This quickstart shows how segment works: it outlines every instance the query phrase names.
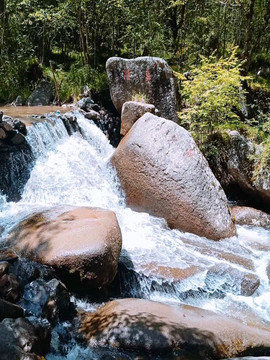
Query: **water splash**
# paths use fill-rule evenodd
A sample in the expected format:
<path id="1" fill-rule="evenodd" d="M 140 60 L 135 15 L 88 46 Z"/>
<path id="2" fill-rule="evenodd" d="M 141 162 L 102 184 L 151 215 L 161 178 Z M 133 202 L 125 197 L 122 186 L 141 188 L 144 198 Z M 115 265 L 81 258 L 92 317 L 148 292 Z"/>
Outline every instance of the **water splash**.
<path id="1" fill-rule="evenodd" d="M 129 295 L 143 297 L 165 302 L 184 302 L 222 313 L 236 313 L 230 310 L 235 304 L 242 310 L 237 316 L 242 317 L 244 312 L 250 312 L 264 321 L 270 321 L 269 311 L 270 305 L 269 295 L 270 289 L 266 268 L 270 262 L 270 231 L 261 228 L 242 226 L 237 227 L 238 237 L 215 242 L 195 235 L 169 229 L 164 219 L 157 218 L 145 213 L 138 213 L 126 207 L 125 200 L 114 169 L 110 166 L 110 159 L 114 150 L 103 133 L 91 122 L 77 114 L 79 127 L 81 131 L 69 136 L 60 117 L 53 116 L 41 123 L 34 124 L 29 130 L 27 138 L 37 160 L 23 192 L 22 200 L 16 204 L 3 202 L 0 223 L 5 229 L 2 238 L 6 236 L 12 226 L 33 212 L 52 206 L 60 204 L 101 207 L 115 211 L 122 231 L 123 239 L 123 249 L 120 261 L 129 273 L 125 279 L 127 288 L 131 273 L 137 285 L 131 284 Z M 233 287 L 222 299 L 214 298 L 212 293 L 205 290 L 205 279 L 207 270 L 215 264 L 229 264 L 236 269 L 258 275 L 261 282 L 260 287 L 252 297 L 241 297 Z M 217 280 L 213 286 L 218 290 L 223 284 Z"/>

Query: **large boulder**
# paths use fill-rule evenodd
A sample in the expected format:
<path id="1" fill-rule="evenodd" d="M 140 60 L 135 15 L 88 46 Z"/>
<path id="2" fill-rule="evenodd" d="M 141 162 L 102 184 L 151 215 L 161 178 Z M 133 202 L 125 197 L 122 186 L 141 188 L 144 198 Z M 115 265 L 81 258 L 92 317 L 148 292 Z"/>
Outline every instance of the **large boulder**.
<path id="1" fill-rule="evenodd" d="M 250 207 L 240 206 L 233 206 L 231 209 L 232 216 L 236 224 L 243 225 L 260 226 L 269 229 L 270 229 L 270 214 L 268 214 L 264 212 Z"/>
<path id="2" fill-rule="evenodd" d="M 128 101 L 123 104 L 121 118 L 121 134 L 124 135 L 128 132 L 137 120 L 146 113 L 149 112 L 155 114 L 155 106 L 151 104 L 141 103 L 143 102 Z"/>
<path id="3" fill-rule="evenodd" d="M 154 57 L 139 57 L 131 60 L 115 57 L 107 59 L 106 67 L 109 83 L 111 98 L 119 114 L 121 114 L 122 107 L 125 102 L 130 101 L 137 95 L 143 95 L 146 99 L 146 103 L 154 104 L 159 111 L 160 115 L 177 122 L 177 116 L 176 112 L 177 106 L 175 87 L 173 73 L 171 69 L 163 59 Z"/>
<path id="4" fill-rule="evenodd" d="M 44 106 L 49 105 L 50 101 L 53 100 L 54 93 L 53 86 L 51 83 L 45 80 L 41 80 L 41 81 L 37 87 L 30 95 L 27 101 L 27 105 L 30 106 Z"/>
<path id="5" fill-rule="evenodd" d="M 229 194 L 235 187 L 238 194 L 240 189 L 243 193 L 252 197 L 252 202 L 262 203 L 270 208 L 270 173 L 265 169 L 261 168 L 259 163 L 255 160 L 263 149 L 250 140 L 246 138 L 237 131 L 227 131 L 225 132 L 212 134 L 209 139 L 210 151 L 211 155 L 207 157 L 211 168 L 225 190 Z M 214 157 L 212 149 L 214 145 L 216 149 Z"/>
<path id="6" fill-rule="evenodd" d="M 209 168 L 208 164 L 189 133 L 183 128 L 171 121 L 147 113 L 137 121 L 119 145 L 112 158 L 112 163 L 116 168 L 122 185 L 125 191 L 127 204 L 137 210 L 146 212 L 166 219 L 170 227 L 197 234 L 214 240 L 234 236 L 236 231 L 228 208 L 227 199 L 220 185 Z"/>
<path id="7" fill-rule="evenodd" d="M 93 288 L 97 288 L 102 287 L 110 283 L 114 278 L 117 272 L 118 260 L 121 250 L 121 231 L 115 214 L 111 211 L 96 208 L 56 207 L 44 212 L 35 214 L 31 216 L 17 225 L 10 234 L 7 242 L 19 255 L 40 263 L 54 267 L 67 285 L 76 286 L 79 284 Z"/>
<path id="8" fill-rule="evenodd" d="M 250 325 L 209 311 L 186 305 L 172 306 L 146 300 L 134 299 L 123 299 L 110 302 L 93 313 L 82 316 L 81 330 L 90 345 L 107 346 L 144 352 L 148 351 L 158 353 L 188 354 L 195 358 L 206 359 L 222 359 L 237 356 L 245 352 L 246 355 L 261 354 L 263 348 L 265 355 L 270 355 L 270 331 L 254 327 Z"/>

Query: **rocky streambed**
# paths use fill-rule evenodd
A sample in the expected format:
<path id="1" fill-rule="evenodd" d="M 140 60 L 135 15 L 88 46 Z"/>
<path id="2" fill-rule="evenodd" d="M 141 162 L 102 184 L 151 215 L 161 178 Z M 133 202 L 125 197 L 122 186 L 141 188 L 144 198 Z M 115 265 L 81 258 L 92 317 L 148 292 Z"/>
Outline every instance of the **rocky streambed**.
<path id="1" fill-rule="evenodd" d="M 120 143 L 120 120 L 99 108 L 89 98 L 81 101 L 77 110 L 64 112 L 58 109 L 56 113 L 28 120 L 28 128 L 20 132 L 23 145 L 28 146 L 30 157 L 19 157 L 18 145 L 1 143 L 2 148 L 13 147 L 20 166 L 6 167 L 1 173 L 2 179 L 7 174 L 21 183 L 21 187 L 17 186 L 16 198 L 11 198 L 7 188 L 2 187 L 0 202 L 1 249 L 0 254 L 0 359 L 35 359 L 59 360 L 66 359 L 221 359 L 249 356 L 270 357 L 270 259 L 269 254 L 270 244 L 269 215 L 255 209 L 236 207 L 230 208 L 225 194 L 189 133 L 173 122 L 155 115 L 155 103 L 147 114 L 143 115 L 145 105 L 128 102 L 122 109 L 129 119 L 133 110 L 134 119 L 125 125 L 133 126 Z M 167 69 L 163 62 L 157 62 L 152 73 L 146 62 L 139 59 L 138 63 L 143 69 L 142 81 L 149 83 L 152 78 L 156 81 Z M 127 69 L 129 62 L 120 62 L 125 78 L 123 84 L 132 79 L 133 66 Z M 0 127 L 6 123 L 15 124 L 11 119 L 3 118 Z M 166 87 L 171 91 L 173 83 L 168 79 Z M 24 177 L 20 167 L 27 169 Z M 150 96 L 158 96 L 149 90 Z"/>

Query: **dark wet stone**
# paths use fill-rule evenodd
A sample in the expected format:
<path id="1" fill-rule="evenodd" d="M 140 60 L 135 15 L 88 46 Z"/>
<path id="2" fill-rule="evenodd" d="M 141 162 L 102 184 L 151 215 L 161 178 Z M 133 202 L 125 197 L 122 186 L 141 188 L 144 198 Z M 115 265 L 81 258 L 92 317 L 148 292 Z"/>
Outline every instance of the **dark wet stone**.
<path id="1" fill-rule="evenodd" d="M 19 346 L 23 351 L 27 353 L 32 352 L 39 355 L 43 355 L 49 351 L 51 338 L 51 330 L 50 326 L 47 322 L 43 322 L 36 319 L 32 318 L 32 322 L 27 319 L 23 318 L 16 319 L 6 319 L 2 322 L 8 329 L 12 331 L 14 336 L 17 340 Z M 31 323 L 35 321 L 35 325 Z"/>
<path id="2" fill-rule="evenodd" d="M 0 278 L 0 296 L 4 299 L 8 301 L 15 302 L 19 297 L 20 291 L 20 287 L 18 282 L 14 275 L 10 274 L 11 275 L 5 274 Z"/>
<path id="3" fill-rule="evenodd" d="M 70 300 L 69 292 L 68 291 L 63 283 L 56 279 L 53 279 L 47 283 L 43 280 L 39 279 L 30 283 L 25 287 L 23 295 L 23 299 L 20 301 L 20 305 L 25 309 L 26 313 L 30 315 L 34 315 L 38 317 L 42 316 L 48 319 L 52 323 L 56 323 L 58 319 L 62 320 L 68 318 L 73 315 L 74 309 Z"/>
<path id="4" fill-rule="evenodd" d="M 4 319 L 5 318 L 16 318 L 24 316 L 24 312 L 22 308 L 20 306 L 16 305 L 4 300 L 0 299 L 0 321 Z"/>

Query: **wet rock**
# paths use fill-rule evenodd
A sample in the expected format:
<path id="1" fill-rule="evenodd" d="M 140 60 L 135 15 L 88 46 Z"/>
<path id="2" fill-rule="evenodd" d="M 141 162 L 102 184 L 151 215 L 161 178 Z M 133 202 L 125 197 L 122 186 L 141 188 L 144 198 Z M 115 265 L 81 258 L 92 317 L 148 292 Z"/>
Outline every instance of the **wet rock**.
<path id="1" fill-rule="evenodd" d="M 214 176 L 209 167 L 207 162 L 196 145 L 190 134 L 184 129 L 171 121 L 147 113 L 134 124 L 128 135 L 121 141 L 112 158 L 112 164 L 115 166 L 123 188 L 126 194 L 127 205 L 137 210 L 146 212 L 166 219 L 170 227 L 197 234 L 214 240 L 234 236 L 236 231 L 228 208 L 227 199 L 219 183 Z"/>
<path id="2" fill-rule="evenodd" d="M 25 142 L 25 138 L 22 134 L 17 131 L 14 131 L 11 136 L 10 141 L 12 145 L 19 145 L 24 143 Z"/>
<path id="3" fill-rule="evenodd" d="M 133 97 L 140 97 L 141 93 L 145 98 L 145 102 L 152 104 L 160 111 L 160 116 L 177 122 L 177 116 L 176 111 L 177 105 L 173 73 L 171 69 L 163 59 L 152 57 L 141 57 L 130 60 L 116 57 L 113 57 L 107 60 L 106 69 L 109 81 L 110 92 L 113 103 L 120 115 L 121 114 L 123 103 L 133 100 Z"/>
<path id="4" fill-rule="evenodd" d="M 10 272 L 15 276 L 19 283 L 21 288 L 24 288 L 25 285 L 37 279 L 42 279 L 46 281 L 50 280 L 56 276 L 55 271 L 52 267 L 51 267 L 34 262 L 31 261 L 26 259 L 17 259 L 17 261 L 13 261 L 10 265 Z"/>
<path id="5" fill-rule="evenodd" d="M 0 321 L 4 319 L 5 318 L 16 318 L 24 316 L 24 312 L 22 308 L 19 306 L 4 300 L 0 299 Z"/>
<path id="6" fill-rule="evenodd" d="M 3 112 L 1 110 L 0 112 L 0 122 L 2 122 L 3 116 Z"/>
<path id="7" fill-rule="evenodd" d="M 52 100 L 54 96 L 53 84 L 45 80 L 41 80 L 39 84 L 29 97 L 27 101 L 27 105 L 30 106 L 40 106 L 40 105 L 44 106 L 49 105 L 50 101 Z"/>
<path id="8" fill-rule="evenodd" d="M 100 120 L 101 116 L 100 115 L 97 111 L 91 110 L 83 115 L 85 116 L 85 117 L 90 120 Z"/>
<path id="9" fill-rule="evenodd" d="M 110 302 L 93 313 L 85 314 L 82 318 L 81 330 L 85 336 L 90 346 L 94 345 L 103 346 L 110 346 L 121 349 L 156 353 L 169 355 L 173 353 L 175 357 L 178 350 L 185 351 L 194 357 L 202 359 L 217 359 L 235 357 L 245 352 L 245 355 L 259 355 L 263 347 L 266 356 L 270 354 L 270 331 L 253 327 L 236 320 L 209 311 L 186 305 L 172 306 L 146 300 L 134 299 L 123 299 Z"/>
<path id="10" fill-rule="evenodd" d="M 42 316 L 49 320 L 51 323 L 55 324 L 57 321 L 62 320 L 69 318 L 74 311 L 73 307 L 70 301 L 70 297 L 69 293 L 67 289 L 63 283 L 56 279 L 53 279 L 46 283 L 44 280 L 36 280 L 25 286 L 24 290 L 23 299 L 20 301 L 20 305 L 23 307 L 27 314 L 34 315 L 38 317 Z"/>
<path id="11" fill-rule="evenodd" d="M 18 341 L 11 330 L 4 324 L 0 322 L 0 359 L 3 360 L 37 360 L 36 356 L 34 355 L 23 352 L 19 345 Z"/>
<path id="12" fill-rule="evenodd" d="M 95 103 L 90 97 L 87 97 L 82 99 L 77 102 L 77 106 L 81 109 L 87 112 L 90 112 L 91 110 L 98 111 L 100 110 L 100 107 L 96 104 Z"/>
<path id="13" fill-rule="evenodd" d="M 215 265 L 208 270 L 205 281 L 206 286 L 209 291 L 217 291 L 221 292 L 225 294 L 229 292 L 235 293 L 244 296 L 251 296 L 258 288 L 260 284 L 260 280 L 258 276 L 254 274 L 241 271 L 226 264 L 219 264 Z"/>
<path id="14" fill-rule="evenodd" d="M 0 279 L 4 274 L 8 273 L 9 267 L 9 263 L 6 261 L 0 261 Z"/>
<path id="15" fill-rule="evenodd" d="M 7 196 L 7 201 L 16 201 L 20 200 L 23 189 L 26 183 L 30 176 L 31 168 L 31 164 L 34 158 L 30 146 L 26 143 L 23 135 L 17 132 L 17 130 L 11 130 L 6 139 L 0 143 L 0 191 Z"/>
<path id="16" fill-rule="evenodd" d="M 23 318 L 19 318 L 15 320 L 13 319 L 6 319 L 2 322 L 13 334 L 20 348 L 26 353 L 32 352 L 38 355 L 42 355 L 46 354 L 49 350 L 50 346 L 51 335 L 50 328 L 49 324 L 42 323 L 36 319 L 35 326 L 27 319 Z"/>
<path id="17" fill-rule="evenodd" d="M 259 226 L 263 227 L 267 229 L 270 229 L 270 214 L 268 214 L 264 212 L 250 207 L 238 206 L 233 206 L 231 209 L 232 216 L 236 224 L 243 225 Z"/>
<path id="18" fill-rule="evenodd" d="M 59 275 L 67 285 L 77 287 L 81 284 L 86 287 L 99 288 L 109 284 L 114 278 L 117 272 L 118 260 L 120 254 L 122 242 L 120 229 L 115 214 L 111 211 L 94 208 L 56 207 L 46 212 L 34 214 L 14 228 L 9 237 L 8 242 L 14 249 L 17 253 L 33 261 L 39 262 L 42 264 L 52 266 L 56 269 Z"/>
<path id="19" fill-rule="evenodd" d="M 123 104 L 121 116 L 121 134 L 124 135 L 128 132 L 136 121 L 146 113 L 149 112 L 153 114 L 155 114 L 155 106 L 151 104 L 141 103 L 143 102 L 128 101 Z"/>
<path id="20" fill-rule="evenodd" d="M 0 296 L 4 299 L 8 301 L 15 302 L 19 297 L 20 291 L 20 287 L 18 282 L 16 278 L 12 274 L 8 275 L 9 274 L 4 274 L 0 279 Z"/>

